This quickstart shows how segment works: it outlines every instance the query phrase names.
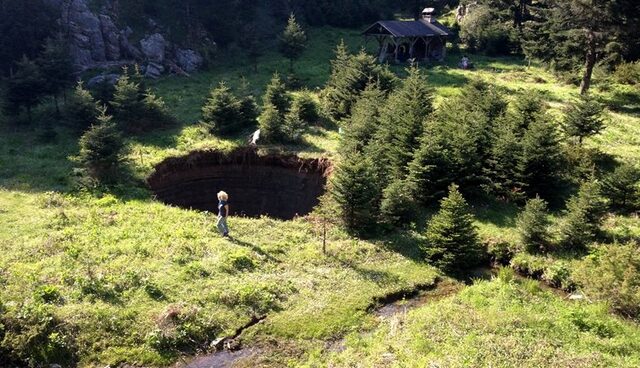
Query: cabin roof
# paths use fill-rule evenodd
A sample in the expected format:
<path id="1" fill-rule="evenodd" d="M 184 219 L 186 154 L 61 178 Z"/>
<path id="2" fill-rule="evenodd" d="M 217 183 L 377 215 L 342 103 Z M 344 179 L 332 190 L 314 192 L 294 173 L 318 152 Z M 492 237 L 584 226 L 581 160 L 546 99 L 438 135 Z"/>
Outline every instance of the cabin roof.
<path id="1" fill-rule="evenodd" d="M 396 37 L 416 37 L 439 36 L 447 36 L 450 32 L 448 28 L 436 21 L 428 22 L 422 20 L 410 21 L 389 20 L 387 21 L 379 21 L 374 24 L 365 30 L 362 34 L 369 35 L 390 35 Z"/>

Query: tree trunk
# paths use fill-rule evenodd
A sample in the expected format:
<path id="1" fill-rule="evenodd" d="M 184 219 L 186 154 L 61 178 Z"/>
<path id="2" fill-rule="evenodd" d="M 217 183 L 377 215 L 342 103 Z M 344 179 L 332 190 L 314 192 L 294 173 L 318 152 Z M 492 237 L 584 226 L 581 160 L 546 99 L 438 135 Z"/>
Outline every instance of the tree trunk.
<path id="1" fill-rule="evenodd" d="M 587 94 L 590 87 L 593 70 L 596 62 L 596 44 L 595 35 L 593 31 L 589 29 L 587 36 L 587 45 L 585 65 L 585 69 L 582 80 L 580 88 L 580 94 L 583 95 Z"/>
<path id="2" fill-rule="evenodd" d="M 58 117 L 59 118 L 61 114 L 60 113 L 59 103 L 58 99 L 58 95 L 56 94 L 55 93 L 53 97 L 54 99 L 56 111 L 56 117 Z"/>

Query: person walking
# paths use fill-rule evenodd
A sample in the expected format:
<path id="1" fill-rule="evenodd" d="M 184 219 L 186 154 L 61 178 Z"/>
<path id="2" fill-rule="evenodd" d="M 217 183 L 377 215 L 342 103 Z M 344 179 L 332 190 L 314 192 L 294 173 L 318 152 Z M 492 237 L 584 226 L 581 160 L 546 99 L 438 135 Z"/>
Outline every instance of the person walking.
<path id="1" fill-rule="evenodd" d="M 225 191 L 221 191 L 217 194 L 218 202 L 218 216 L 217 227 L 221 234 L 225 237 L 229 237 L 229 229 L 227 223 L 227 218 L 229 214 L 228 195 Z"/>

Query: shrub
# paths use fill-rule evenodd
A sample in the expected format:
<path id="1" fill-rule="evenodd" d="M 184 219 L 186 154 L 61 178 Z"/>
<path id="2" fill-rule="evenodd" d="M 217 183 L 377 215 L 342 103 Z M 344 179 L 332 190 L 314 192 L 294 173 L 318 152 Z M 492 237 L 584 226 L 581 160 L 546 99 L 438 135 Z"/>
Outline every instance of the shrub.
<path id="1" fill-rule="evenodd" d="M 78 160 L 85 168 L 89 176 L 101 182 L 108 182 L 112 181 L 121 162 L 123 160 L 125 145 L 120 133 L 110 116 L 106 115 L 106 109 L 102 109 L 100 116 L 97 119 L 97 124 L 91 126 L 82 136 L 79 143 L 80 149 Z"/>
<path id="2" fill-rule="evenodd" d="M 635 62 L 623 63 L 619 64 L 616 69 L 612 76 L 617 83 L 626 84 L 632 85 L 640 83 L 640 60 Z"/>
<path id="3" fill-rule="evenodd" d="M 561 261 L 557 261 L 545 268 L 542 277 L 547 283 L 554 287 L 561 288 L 567 290 L 571 289 L 573 286 L 573 282 L 571 278 L 571 272 L 569 266 L 566 262 Z"/>
<path id="4" fill-rule="evenodd" d="M 453 184 L 449 188 L 449 195 L 440 202 L 440 211 L 427 223 L 426 238 L 426 244 L 422 247 L 428 259 L 439 267 L 450 270 L 454 268 L 464 268 L 478 264 L 483 258 L 482 250 L 476 228 L 473 223 L 474 219 L 469 210 L 467 203 L 458 189 L 457 185 Z"/>
<path id="5" fill-rule="evenodd" d="M 515 46 L 515 42 L 511 41 L 514 37 L 512 28 L 503 23 L 489 7 L 485 6 L 478 6 L 464 18 L 460 26 L 460 40 L 466 44 L 471 51 L 481 51 L 489 55 L 502 55 L 509 54 Z"/>
<path id="6" fill-rule="evenodd" d="M 487 247 L 488 253 L 491 258 L 491 261 L 497 264 L 506 265 L 508 264 L 517 252 L 518 250 L 512 243 L 506 240 L 502 239 L 492 239 L 487 242 Z"/>
<path id="7" fill-rule="evenodd" d="M 81 81 L 79 82 L 66 105 L 66 119 L 74 129 L 81 131 L 86 130 L 91 124 L 95 122 L 100 112 L 99 106 L 89 91 L 84 88 Z"/>
<path id="8" fill-rule="evenodd" d="M 607 176 L 603 182 L 603 191 L 610 201 L 611 208 L 626 210 L 636 208 L 640 199 L 640 170 L 634 165 L 625 163 L 617 167 L 614 172 Z"/>
<path id="9" fill-rule="evenodd" d="M 578 193 L 569 199 L 560 230 L 561 236 L 561 244 L 565 250 L 583 250 L 590 242 L 594 240 L 599 231 L 599 226 L 602 220 L 604 205 L 600 193 L 601 188 L 599 183 L 593 181 L 589 181 L 582 184 Z"/>
<path id="10" fill-rule="evenodd" d="M 609 302 L 612 308 L 619 313 L 636 318 L 640 317 L 640 250 L 636 243 L 623 245 L 615 244 L 602 246 L 578 264 L 573 274 L 573 278 L 580 286 L 582 290 L 588 297 Z"/>
<path id="11" fill-rule="evenodd" d="M 548 218 L 547 207 L 547 203 L 538 197 L 528 200 L 523 211 L 517 216 L 517 229 L 520 237 L 520 241 L 527 251 L 532 252 L 539 252 L 547 249 L 549 242 L 549 228 L 550 222 Z"/>
<path id="12" fill-rule="evenodd" d="M 243 129 L 254 125 L 257 117 L 257 112 L 255 102 L 252 96 L 238 97 L 233 92 L 223 81 L 218 86 L 211 91 L 210 96 L 202 108 L 203 123 L 208 126 L 213 133 L 223 134 L 228 134 L 235 133 Z"/>

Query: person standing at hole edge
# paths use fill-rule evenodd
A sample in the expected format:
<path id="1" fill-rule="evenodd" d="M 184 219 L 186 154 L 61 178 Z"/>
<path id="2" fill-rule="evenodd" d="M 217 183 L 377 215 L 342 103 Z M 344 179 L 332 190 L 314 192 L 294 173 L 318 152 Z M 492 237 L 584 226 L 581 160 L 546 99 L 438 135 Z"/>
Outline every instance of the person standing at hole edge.
<path id="1" fill-rule="evenodd" d="M 229 214 L 228 195 L 225 191 L 221 191 L 217 194 L 218 202 L 218 216 L 217 227 L 221 234 L 225 237 L 229 237 L 229 231 L 227 223 L 227 218 Z"/>

